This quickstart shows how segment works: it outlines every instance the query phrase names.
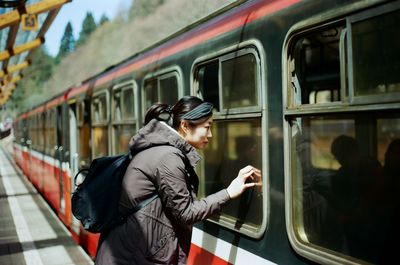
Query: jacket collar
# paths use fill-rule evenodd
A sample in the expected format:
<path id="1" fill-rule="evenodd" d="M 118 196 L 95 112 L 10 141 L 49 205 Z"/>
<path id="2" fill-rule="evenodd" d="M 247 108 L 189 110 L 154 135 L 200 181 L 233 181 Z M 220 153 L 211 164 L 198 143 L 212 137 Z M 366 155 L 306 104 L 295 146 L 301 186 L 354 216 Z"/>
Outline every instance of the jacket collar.
<path id="1" fill-rule="evenodd" d="M 195 167 L 201 158 L 196 149 L 185 140 L 172 128 L 168 125 L 155 119 L 154 119 L 139 130 L 138 133 L 133 136 L 130 141 L 130 149 L 135 153 L 154 146 L 163 145 L 168 145 L 173 146 L 182 151 L 183 154 L 185 155 L 192 167 Z"/>

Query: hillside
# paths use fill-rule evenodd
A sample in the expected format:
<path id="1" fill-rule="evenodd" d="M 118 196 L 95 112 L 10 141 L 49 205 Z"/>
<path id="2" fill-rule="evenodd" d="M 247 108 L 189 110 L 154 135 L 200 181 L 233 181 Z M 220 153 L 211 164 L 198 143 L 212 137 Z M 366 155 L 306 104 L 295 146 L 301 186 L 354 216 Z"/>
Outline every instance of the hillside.
<path id="1" fill-rule="evenodd" d="M 172 34 L 182 28 L 194 22 L 220 8 L 235 1 L 223 0 L 203 0 L 199 1 L 193 0 L 167 0 L 152 13 L 146 16 L 140 16 L 129 21 L 122 19 L 128 15 L 121 13 L 119 18 L 100 27 L 91 35 L 89 41 L 67 57 L 56 67 L 50 80 L 44 84 L 45 91 L 50 91 L 54 94 L 72 85 L 80 82 L 110 66 L 119 62 L 158 41 Z M 185 10 L 185 12 L 177 12 L 177 10 Z"/>

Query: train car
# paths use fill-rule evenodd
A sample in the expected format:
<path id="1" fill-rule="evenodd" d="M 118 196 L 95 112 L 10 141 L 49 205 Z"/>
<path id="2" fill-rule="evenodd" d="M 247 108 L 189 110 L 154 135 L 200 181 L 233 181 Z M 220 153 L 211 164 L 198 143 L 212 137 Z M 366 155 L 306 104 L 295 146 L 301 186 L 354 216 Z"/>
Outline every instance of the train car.
<path id="1" fill-rule="evenodd" d="M 396 222 L 399 216 L 400 166 L 400 1 L 366 0 L 351 1 L 341 0 L 303 1 L 297 0 L 253 0 L 233 4 L 183 29 L 170 37 L 82 82 L 17 118 L 14 127 L 16 134 L 15 159 L 32 182 L 48 201 L 79 243 L 94 257 L 97 245 L 98 235 L 86 233 L 71 213 L 70 198 L 74 189 L 72 178 L 79 169 L 86 166 L 96 157 L 127 152 L 129 138 L 142 126 L 144 114 L 149 106 L 158 101 L 171 104 L 184 95 L 196 95 L 214 104 L 213 139 L 203 153 L 204 158 L 196 170 L 200 178 L 200 197 L 226 187 L 241 166 L 251 164 L 262 171 L 262 186 L 250 190 L 224 208 L 222 213 L 194 226 L 189 264 L 386 264 L 394 258 L 399 232 Z"/>

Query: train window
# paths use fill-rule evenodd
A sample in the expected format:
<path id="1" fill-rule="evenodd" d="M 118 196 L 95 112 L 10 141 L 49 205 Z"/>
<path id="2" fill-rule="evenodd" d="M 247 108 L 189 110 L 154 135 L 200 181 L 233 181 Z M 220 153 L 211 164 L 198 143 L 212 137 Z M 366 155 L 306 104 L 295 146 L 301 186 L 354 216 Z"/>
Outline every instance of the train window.
<path id="1" fill-rule="evenodd" d="M 354 80 L 354 97 L 375 94 L 400 93 L 400 77 L 399 73 L 400 69 L 400 35 L 397 30 L 400 24 L 400 10 L 395 11 L 383 14 L 366 19 L 353 22 L 351 30 Z M 391 97 L 392 100 L 398 100 L 399 98 L 395 98 Z"/>
<path id="2" fill-rule="evenodd" d="M 79 157 L 79 167 L 88 167 L 90 162 L 90 149 L 89 145 L 90 135 L 90 123 L 89 119 L 90 117 L 88 113 L 90 113 L 90 104 L 87 104 L 87 101 L 84 100 L 77 102 L 77 128 L 78 132 L 77 133 L 78 137 L 77 142 Z"/>
<path id="3" fill-rule="evenodd" d="M 252 110 L 259 105 L 259 65 L 256 52 L 251 49 L 243 49 L 232 53 L 222 56 L 217 60 L 215 59 L 198 66 L 195 72 L 197 85 L 197 89 L 196 93 L 205 100 L 214 104 L 215 111 L 223 113 L 228 113 L 237 112 L 239 108 L 241 112 L 247 109 Z"/>
<path id="4" fill-rule="evenodd" d="M 250 164 L 261 170 L 262 166 L 262 123 L 259 99 L 260 62 L 254 49 L 246 48 L 197 64 L 194 68 L 194 82 L 196 95 L 214 104 L 214 120 L 212 128 L 213 139 L 204 150 L 204 160 L 198 170 L 198 174 L 201 179 L 200 183 L 199 196 L 205 196 L 213 193 L 228 185 L 237 174 L 240 169 Z M 252 237 L 258 237 L 262 232 L 265 213 L 263 205 L 264 196 L 262 188 L 259 186 L 248 191 L 238 200 L 233 201 L 222 209 L 221 215 L 208 219 L 221 225 L 241 232 Z M 265 181 L 261 176 L 260 182 Z"/>
<path id="5" fill-rule="evenodd" d="M 156 102 L 160 102 L 172 105 L 176 103 L 179 98 L 179 76 L 177 71 L 171 71 L 173 72 L 163 73 L 158 75 L 154 77 L 154 76 L 144 81 L 144 93 L 145 91 L 144 100 L 144 112 L 151 106 Z"/>
<path id="6" fill-rule="evenodd" d="M 218 60 L 211 61 L 213 62 L 208 62 L 204 65 L 199 67 L 196 74 L 196 79 L 198 82 L 198 89 L 197 94 L 206 101 L 212 103 L 216 112 L 220 111 L 219 92 L 219 87 L 218 74 L 219 64 Z M 211 89 L 204 89 L 206 88 L 213 88 Z"/>
<path id="7" fill-rule="evenodd" d="M 92 114 L 92 159 L 99 157 L 109 155 L 109 151 L 108 120 L 109 107 L 108 104 L 108 91 L 104 90 L 99 92 L 93 96 L 91 107 L 92 106 L 91 112 Z"/>
<path id="8" fill-rule="evenodd" d="M 53 156 L 53 155 L 55 151 L 55 147 L 57 146 L 56 139 L 56 119 L 55 110 L 51 109 L 47 111 L 46 120 L 46 154 Z"/>
<path id="9" fill-rule="evenodd" d="M 113 121 L 112 119 L 113 127 L 113 154 L 119 154 L 124 153 L 127 151 L 129 140 L 136 130 L 137 122 L 135 109 L 137 104 L 136 99 L 134 87 L 132 83 L 125 84 L 119 85 L 113 88 Z"/>
<path id="10" fill-rule="evenodd" d="M 212 127 L 213 139 L 204 151 L 204 164 L 201 182 L 206 183 L 201 187 L 200 194 L 211 194 L 227 186 L 233 178 L 237 175 L 239 170 L 247 165 L 252 165 L 261 169 L 261 160 L 262 156 L 261 149 L 261 120 L 256 117 L 251 119 L 219 120 L 215 120 Z M 251 189 L 241 196 L 240 200 L 233 201 L 222 210 L 221 215 L 212 219 L 226 225 L 231 226 L 238 230 L 246 230 L 251 234 L 258 234 L 263 218 L 263 209 L 262 205 L 263 199 L 263 194 L 260 188 Z"/>
<path id="11" fill-rule="evenodd" d="M 240 108 L 258 105 L 257 76 L 258 78 L 257 69 L 257 65 L 255 55 L 251 53 L 225 59 L 221 61 L 222 92 L 223 95 L 222 100 L 223 109 Z"/>
<path id="12" fill-rule="evenodd" d="M 176 75 L 174 74 L 164 76 L 160 77 L 159 82 L 159 100 L 162 102 L 169 104 L 175 104 L 178 99 L 178 80 Z"/>
<path id="13" fill-rule="evenodd" d="M 102 123 L 106 123 L 108 121 L 107 110 L 107 94 L 105 93 L 101 93 L 101 94 L 93 98 L 92 105 L 92 122 L 98 124 Z"/>
<path id="14" fill-rule="evenodd" d="M 36 149 L 35 145 L 36 143 L 36 129 L 35 116 L 33 115 L 28 118 L 28 133 L 30 141 L 30 146 L 31 148 Z"/>
<path id="15" fill-rule="evenodd" d="M 39 126 L 38 131 L 39 135 L 38 142 L 40 148 L 40 152 L 41 151 L 43 152 L 45 144 L 45 134 L 44 127 L 45 117 L 45 113 L 41 113 L 38 118 Z"/>
<path id="16" fill-rule="evenodd" d="M 135 113 L 135 106 L 136 98 L 134 95 L 133 90 L 134 89 L 130 86 L 122 90 L 122 103 L 121 101 L 122 109 L 122 117 L 125 119 L 132 119 L 136 118 Z"/>
<path id="17" fill-rule="evenodd" d="M 85 104 L 84 101 L 82 101 L 77 104 L 77 121 L 78 125 L 80 125 L 84 123 L 85 108 Z"/>
<path id="18" fill-rule="evenodd" d="M 292 89 L 288 95 L 293 95 L 291 104 L 293 105 L 327 103 L 334 102 L 340 100 L 340 40 L 344 27 L 343 25 L 337 25 L 318 31 L 313 31 L 298 38 L 293 44 L 293 49 L 289 59 L 290 83 Z"/>
<path id="19" fill-rule="evenodd" d="M 146 80 L 144 83 L 145 98 L 145 102 L 144 107 L 145 105 L 145 111 L 156 102 L 158 102 L 158 91 L 157 86 L 158 82 L 157 79 L 149 79 L 151 80 Z"/>
<path id="20" fill-rule="evenodd" d="M 385 263 L 385 258 L 391 255 L 389 246 L 396 245 L 398 238 L 392 234 L 397 228 L 397 216 L 400 205 L 400 184 L 398 176 L 400 161 L 400 107 L 390 103 L 394 100 L 398 101 L 398 91 L 399 77 L 395 71 L 399 64 L 399 36 L 395 32 L 393 24 L 399 25 L 399 14 L 400 3 L 392 3 L 343 18 L 347 23 L 337 22 L 300 31 L 289 39 L 287 59 L 287 87 L 285 92 L 288 97 L 284 111 L 285 124 L 287 128 L 285 158 L 287 171 L 286 180 L 288 184 L 287 195 L 287 213 L 289 217 L 289 237 L 292 244 L 299 253 L 319 263 L 341 263 L 348 262 L 375 264 Z M 391 93 L 389 98 L 382 98 L 387 91 Z M 311 109 L 310 104 L 316 104 Z"/>

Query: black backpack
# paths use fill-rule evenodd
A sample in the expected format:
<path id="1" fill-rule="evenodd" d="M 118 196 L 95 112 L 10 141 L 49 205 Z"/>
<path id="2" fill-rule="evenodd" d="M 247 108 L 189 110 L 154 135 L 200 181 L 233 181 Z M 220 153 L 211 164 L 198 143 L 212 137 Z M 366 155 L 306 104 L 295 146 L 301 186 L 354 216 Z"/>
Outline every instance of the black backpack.
<path id="1" fill-rule="evenodd" d="M 129 153 L 123 155 L 102 157 L 94 159 L 88 169 L 82 169 L 75 175 L 74 180 L 76 188 L 72 195 L 71 204 L 72 202 L 72 212 L 75 217 L 80 220 L 85 230 L 94 233 L 102 233 L 108 231 L 115 226 L 123 222 L 127 216 L 139 210 L 154 200 L 158 196 L 156 194 L 138 204 L 135 208 L 131 209 L 127 215 L 123 216 L 119 213 L 118 208 L 121 190 L 122 180 L 132 157 Z M 82 183 L 76 185 L 77 175 L 86 172 L 86 176 Z"/>

